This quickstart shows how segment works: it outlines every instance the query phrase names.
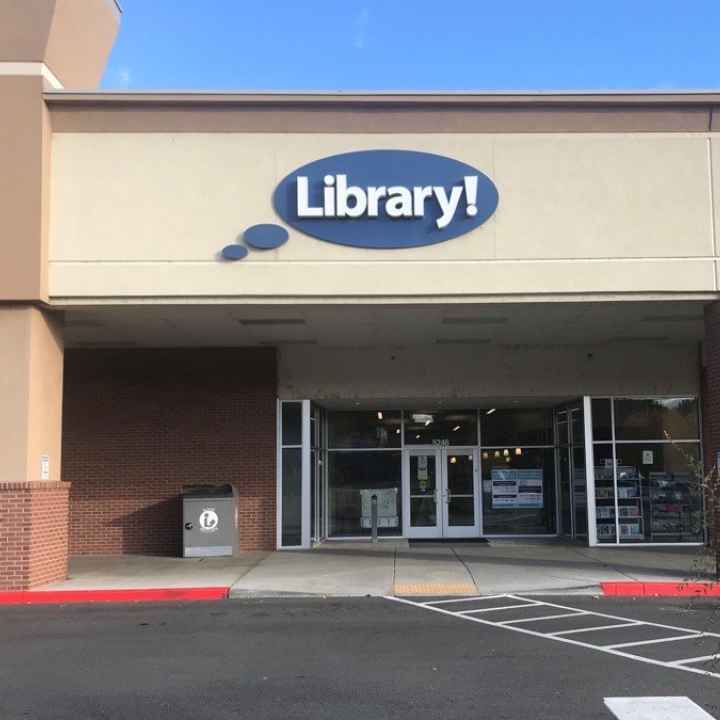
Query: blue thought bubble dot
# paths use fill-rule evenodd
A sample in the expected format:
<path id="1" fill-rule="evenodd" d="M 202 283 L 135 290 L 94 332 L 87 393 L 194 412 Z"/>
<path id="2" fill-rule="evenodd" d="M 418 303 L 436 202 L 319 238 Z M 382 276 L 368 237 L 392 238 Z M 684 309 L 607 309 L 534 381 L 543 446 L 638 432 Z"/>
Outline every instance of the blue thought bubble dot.
<path id="1" fill-rule="evenodd" d="M 287 242 L 289 235 L 287 230 L 283 226 L 272 224 L 259 224 L 251 227 L 246 230 L 243 235 L 243 239 L 246 244 L 252 248 L 258 250 L 269 250 L 278 248 Z"/>
<path id="2" fill-rule="evenodd" d="M 234 261 L 241 260 L 246 257 L 248 253 L 248 249 L 242 246 L 235 244 L 225 246 L 221 252 L 223 259 L 230 261 Z"/>

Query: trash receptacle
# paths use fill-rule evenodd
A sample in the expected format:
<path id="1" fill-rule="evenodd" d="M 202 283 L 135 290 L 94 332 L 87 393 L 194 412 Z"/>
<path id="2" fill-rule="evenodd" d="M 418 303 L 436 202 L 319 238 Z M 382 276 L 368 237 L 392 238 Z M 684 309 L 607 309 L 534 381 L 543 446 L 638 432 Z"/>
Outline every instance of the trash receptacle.
<path id="1" fill-rule="evenodd" d="M 186 486 L 183 490 L 183 557 L 210 557 L 231 556 L 235 554 L 239 544 L 237 514 L 236 492 L 231 484 L 215 486 L 202 485 Z"/>

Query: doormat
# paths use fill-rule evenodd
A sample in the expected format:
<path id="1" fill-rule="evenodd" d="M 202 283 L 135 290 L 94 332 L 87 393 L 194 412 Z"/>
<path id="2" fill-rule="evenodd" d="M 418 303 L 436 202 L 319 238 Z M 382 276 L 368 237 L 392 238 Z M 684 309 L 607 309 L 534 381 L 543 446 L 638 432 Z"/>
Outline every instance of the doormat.
<path id="1" fill-rule="evenodd" d="M 486 545 L 490 542 L 485 538 L 466 538 L 448 539 L 428 538 L 426 539 L 410 539 L 408 543 L 410 547 L 417 545 L 445 545 L 470 544 L 482 544 Z"/>

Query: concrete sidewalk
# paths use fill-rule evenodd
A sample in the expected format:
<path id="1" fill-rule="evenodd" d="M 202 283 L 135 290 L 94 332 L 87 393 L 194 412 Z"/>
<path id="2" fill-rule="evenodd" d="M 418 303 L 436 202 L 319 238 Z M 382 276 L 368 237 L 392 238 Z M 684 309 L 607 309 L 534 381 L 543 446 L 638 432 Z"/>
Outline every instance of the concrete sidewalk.
<path id="1" fill-rule="evenodd" d="M 699 548 L 596 548 L 560 541 L 496 541 L 485 544 L 429 544 L 409 545 L 407 541 L 383 541 L 377 544 L 358 542 L 329 542 L 311 550 L 262 553 L 244 553 L 238 558 L 181 559 L 138 556 L 104 557 L 77 557 L 72 560 L 69 580 L 45 586 L 40 590 L 75 590 L 208 587 L 231 587 L 231 597 L 255 597 L 285 595 L 355 596 L 374 595 L 429 595 L 568 592 L 599 593 L 601 582 L 640 581 L 680 581 L 704 578 L 710 569 Z"/>
<path id="2" fill-rule="evenodd" d="M 180 558 L 134 555 L 112 556 L 77 556 L 71 559 L 68 580 L 49 584 L 36 589 L 43 591 L 104 590 L 163 588 L 187 588 L 228 587 L 232 585 L 271 553 L 267 552 L 246 552 L 238 557 L 228 558 Z"/>
<path id="3" fill-rule="evenodd" d="M 678 548 L 589 549 L 585 546 L 557 541 L 493 541 L 487 544 L 431 544 L 409 545 L 406 540 L 376 544 L 328 542 L 310 551 L 273 553 L 241 577 L 232 587 L 231 596 L 240 597 L 292 593 L 352 596 L 359 595 L 428 595 L 563 592 L 600 592 L 600 583 L 616 581 L 680 581 L 704 577 L 709 568 L 700 554 L 700 548 Z"/>

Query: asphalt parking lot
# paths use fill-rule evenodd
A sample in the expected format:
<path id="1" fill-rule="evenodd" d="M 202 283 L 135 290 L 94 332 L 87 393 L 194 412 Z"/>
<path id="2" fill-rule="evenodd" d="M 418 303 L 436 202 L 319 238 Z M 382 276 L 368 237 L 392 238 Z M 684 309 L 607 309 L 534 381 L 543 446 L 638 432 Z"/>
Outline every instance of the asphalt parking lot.
<path id="1" fill-rule="evenodd" d="M 720 653 L 720 639 L 698 633 L 720 632 L 717 602 L 697 601 L 689 608 L 687 601 L 597 599 L 589 596 L 507 597 L 445 604 L 446 597 L 402 602 L 382 598 L 233 600 L 217 603 L 43 607 L 8 607 L 0 609 L 0 717 L 5 719 L 124 718 L 222 719 L 227 718 L 446 718 L 613 720 L 605 698 L 685 697 L 720 720 L 720 679 L 705 672 L 720 672 L 720 665 L 711 659 L 683 667 L 673 662 Z M 598 629 L 602 624 L 625 627 Z M 666 637 L 686 639 L 657 642 Z"/>

